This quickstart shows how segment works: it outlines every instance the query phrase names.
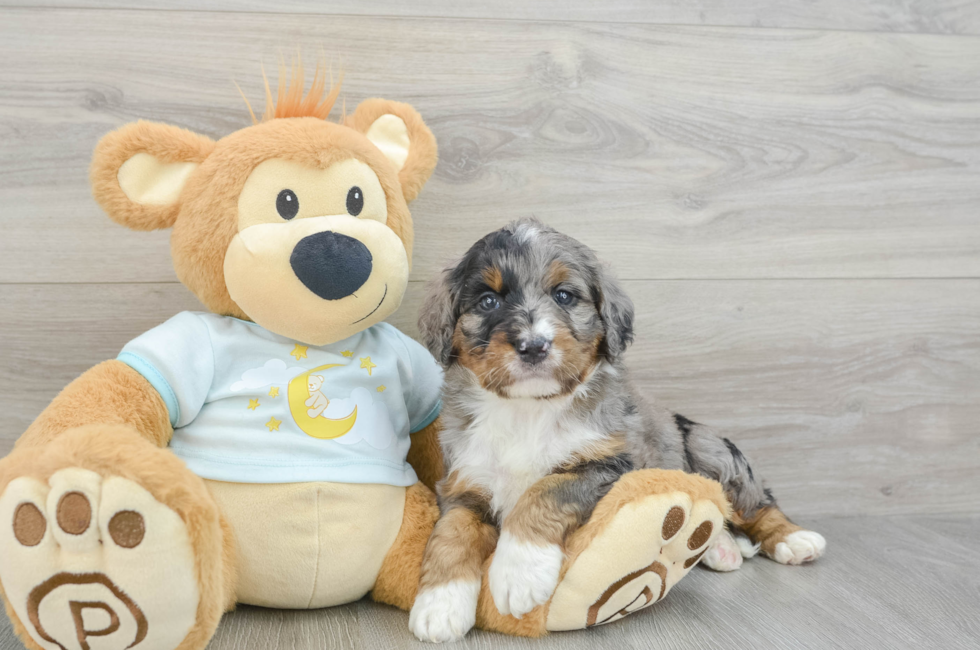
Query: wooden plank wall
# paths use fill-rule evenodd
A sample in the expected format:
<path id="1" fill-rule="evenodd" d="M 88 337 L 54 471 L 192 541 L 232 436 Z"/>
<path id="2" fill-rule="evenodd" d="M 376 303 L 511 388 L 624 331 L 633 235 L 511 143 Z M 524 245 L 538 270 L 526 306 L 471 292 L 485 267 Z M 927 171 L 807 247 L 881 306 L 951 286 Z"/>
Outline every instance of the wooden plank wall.
<path id="1" fill-rule="evenodd" d="M 954 0 L 931 2 L 650 2 L 359 3 L 288 0 L 269 12 L 267 3 L 185 0 L 156 11 L 149 2 L 71 1 L 0 5 L 0 455 L 65 383 L 143 331 L 198 302 L 174 279 L 166 233 L 130 233 L 108 222 L 89 196 L 86 165 L 100 135 L 139 118 L 170 122 L 217 138 L 249 123 L 234 83 L 261 102 L 261 64 L 273 72 L 280 54 L 324 55 L 344 68 L 346 107 L 376 94 L 409 102 L 419 109 L 439 139 L 441 163 L 413 210 L 417 225 L 417 253 L 408 297 L 394 322 L 411 334 L 425 280 L 475 239 L 514 218 L 532 214 L 592 245 L 613 264 L 638 306 L 638 338 L 629 358 L 644 393 L 731 433 L 767 477 L 787 509 L 799 516 L 976 512 L 980 504 L 980 37 L 979 4 Z"/>

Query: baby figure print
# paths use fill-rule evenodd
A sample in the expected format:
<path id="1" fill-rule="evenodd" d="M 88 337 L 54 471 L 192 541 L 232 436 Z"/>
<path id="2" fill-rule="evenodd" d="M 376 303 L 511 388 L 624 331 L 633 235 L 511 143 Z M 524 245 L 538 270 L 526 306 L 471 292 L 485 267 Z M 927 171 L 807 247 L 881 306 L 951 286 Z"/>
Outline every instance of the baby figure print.
<path id="1" fill-rule="evenodd" d="M 309 408 L 307 413 L 310 418 L 315 418 L 321 416 L 324 411 L 329 406 L 330 400 L 320 391 L 325 379 L 320 375 L 309 375 L 307 384 L 310 397 L 305 401 L 305 405 Z"/>

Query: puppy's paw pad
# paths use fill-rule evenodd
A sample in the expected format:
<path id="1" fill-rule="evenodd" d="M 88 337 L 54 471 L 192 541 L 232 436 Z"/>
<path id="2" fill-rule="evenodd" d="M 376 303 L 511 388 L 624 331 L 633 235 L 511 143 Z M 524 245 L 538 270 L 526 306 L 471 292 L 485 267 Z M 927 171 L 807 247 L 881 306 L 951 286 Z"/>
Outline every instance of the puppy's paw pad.
<path id="1" fill-rule="evenodd" d="M 193 553 L 185 525 L 177 514 L 154 499 L 146 490 L 134 482 L 117 477 L 104 478 L 95 472 L 72 467 L 55 472 L 46 483 L 25 476 L 11 480 L 0 499 L 0 577 L 14 612 L 41 647 L 84 648 L 90 647 L 123 648 L 140 644 L 144 647 L 172 648 L 178 646 L 196 621 L 198 587 Z"/>
<path id="2" fill-rule="evenodd" d="M 729 572 L 739 569 L 743 562 L 743 556 L 735 539 L 729 532 L 723 531 L 705 553 L 702 559 L 703 564 L 713 570 L 721 572 Z"/>
<path id="3" fill-rule="evenodd" d="M 509 614 L 519 618 L 550 599 L 557 585 L 564 554 L 559 545 L 551 544 L 543 546 L 521 541 L 506 531 L 501 534 L 489 571 L 489 588 L 495 604 L 500 614 Z"/>
<path id="4" fill-rule="evenodd" d="M 826 539 L 821 535 L 813 531 L 799 530 L 786 536 L 784 540 L 776 545 L 773 555 L 773 559 L 782 564 L 798 565 L 817 559 L 825 553 L 826 547 Z"/>
<path id="5" fill-rule="evenodd" d="M 459 640 L 474 626 L 480 586 L 480 581 L 464 581 L 458 580 L 420 591 L 410 613 L 409 626 L 414 635 L 422 641 L 437 643 Z"/>

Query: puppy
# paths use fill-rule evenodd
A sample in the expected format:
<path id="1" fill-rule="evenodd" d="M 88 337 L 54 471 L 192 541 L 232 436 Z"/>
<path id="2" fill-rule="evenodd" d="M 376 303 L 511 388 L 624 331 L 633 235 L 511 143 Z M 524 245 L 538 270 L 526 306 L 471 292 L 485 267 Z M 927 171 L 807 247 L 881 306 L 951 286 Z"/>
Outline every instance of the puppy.
<path id="1" fill-rule="evenodd" d="M 557 584 L 565 537 L 588 519 L 594 507 L 621 475 L 635 468 L 683 469 L 722 482 L 736 513 L 731 524 L 739 539 L 725 532 L 702 559 L 717 570 L 733 570 L 758 550 L 782 564 L 798 564 L 818 558 L 826 549 L 823 536 L 790 523 L 737 446 L 706 427 L 663 408 L 644 406 L 630 383 L 622 355 L 633 338 L 633 303 L 588 247 L 534 220 L 521 220 L 483 238 L 431 285 L 419 319 L 423 341 L 445 369 L 442 445 L 447 475 L 437 486 L 441 516 L 426 548 L 418 596 L 409 618 L 413 632 L 423 640 L 444 641 L 462 637 L 474 624 L 483 562 L 497 546 L 489 572 L 490 591 L 499 612 L 519 617 L 549 600 Z"/>

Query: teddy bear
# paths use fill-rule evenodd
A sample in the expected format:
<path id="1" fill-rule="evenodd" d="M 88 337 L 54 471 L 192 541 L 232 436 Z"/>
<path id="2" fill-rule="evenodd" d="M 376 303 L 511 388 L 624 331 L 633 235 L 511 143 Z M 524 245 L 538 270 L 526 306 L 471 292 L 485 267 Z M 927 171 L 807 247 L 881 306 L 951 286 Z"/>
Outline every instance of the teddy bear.
<path id="1" fill-rule="evenodd" d="M 177 277 L 203 304 L 201 312 L 183 312 L 125 344 L 117 358 L 98 364 L 70 383 L 34 421 L 0 465 L 0 591 L 17 635 L 32 649 L 144 648 L 197 650 L 206 646 L 224 613 L 238 602 L 277 608 L 322 608 L 366 597 L 407 610 L 415 599 L 423 554 L 439 510 L 432 488 L 443 472 L 439 443 L 441 370 L 425 348 L 383 320 L 400 307 L 412 260 L 413 230 L 409 207 L 436 167 L 436 139 L 412 106 L 382 99 L 366 99 L 338 123 L 327 120 L 339 91 L 319 68 L 307 93 L 298 67 L 274 94 L 266 81 L 267 111 L 252 124 L 217 141 L 178 127 L 141 121 L 123 126 L 98 142 L 90 169 L 94 197 L 112 220 L 135 230 L 171 229 L 171 253 Z M 482 628 L 526 636 L 609 623 L 660 600 L 689 570 L 723 527 L 730 508 L 717 482 L 677 472 L 647 470 L 626 474 L 599 504 L 590 521 L 567 539 L 561 580 L 551 601 L 520 619 L 499 614 L 484 586 L 476 622 Z"/>

